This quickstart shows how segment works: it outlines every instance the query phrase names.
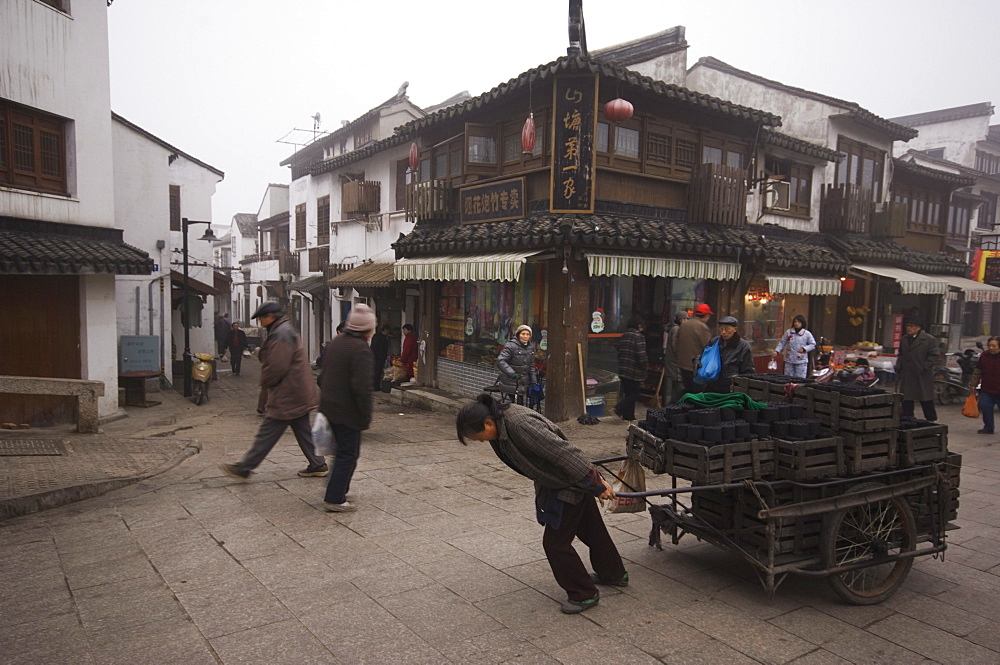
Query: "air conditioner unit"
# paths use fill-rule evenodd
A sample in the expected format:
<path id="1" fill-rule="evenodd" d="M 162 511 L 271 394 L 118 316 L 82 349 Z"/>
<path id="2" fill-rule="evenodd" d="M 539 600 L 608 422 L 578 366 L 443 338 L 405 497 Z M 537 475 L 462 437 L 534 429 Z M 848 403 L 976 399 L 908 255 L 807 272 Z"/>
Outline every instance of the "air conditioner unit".
<path id="1" fill-rule="evenodd" d="M 786 211 L 790 210 L 790 183 L 783 180 L 768 180 L 764 191 L 765 203 L 765 207 L 770 210 L 779 211 Z"/>

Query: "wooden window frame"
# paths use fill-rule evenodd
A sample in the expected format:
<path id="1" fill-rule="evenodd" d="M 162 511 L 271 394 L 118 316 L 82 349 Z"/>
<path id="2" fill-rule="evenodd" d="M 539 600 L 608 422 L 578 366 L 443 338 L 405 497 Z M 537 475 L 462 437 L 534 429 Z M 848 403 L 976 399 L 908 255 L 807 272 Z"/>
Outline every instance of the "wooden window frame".
<path id="1" fill-rule="evenodd" d="M 0 184 L 14 188 L 63 195 L 68 195 L 67 123 L 65 119 L 27 107 L 0 100 Z M 28 146 L 28 154 L 24 155 L 30 162 L 30 167 L 19 163 L 17 148 L 18 144 Z M 58 172 L 46 172 L 47 155 L 51 158 Z M 18 135 L 25 136 L 31 141 L 18 141 Z M 46 145 L 55 150 L 52 156 Z"/>
<path id="2" fill-rule="evenodd" d="M 950 204 L 946 230 L 946 234 L 950 237 L 964 239 L 968 237 L 970 229 L 970 225 L 972 214 L 972 207 L 969 201 L 954 201 Z"/>
<path id="3" fill-rule="evenodd" d="M 731 155 L 737 155 L 741 158 L 738 168 L 745 169 L 749 161 L 749 144 L 744 141 L 711 132 L 702 132 L 699 155 L 700 163 L 706 163 L 705 156 L 705 148 L 719 149 L 721 156 L 721 164 L 733 165 L 729 163 Z"/>
<path id="4" fill-rule="evenodd" d="M 305 248 L 306 246 L 306 204 L 298 204 L 295 208 L 295 224 L 296 234 L 295 245 L 296 249 Z"/>
<path id="5" fill-rule="evenodd" d="M 394 190 L 395 194 L 394 200 L 395 210 L 404 210 L 406 198 L 406 185 L 413 180 L 412 173 L 409 168 L 408 158 L 402 159 L 396 161 L 394 170 L 395 182 Z"/>
<path id="6" fill-rule="evenodd" d="M 787 158 L 766 154 L 764 172 L 769 177 L 784 176 L 783 180 L 789 183 L 789 211 L 766 209 L 770 214 L 807 218 L 811 217 L 812 189 L 814 167 L 793 161 Z M 802 181 L 806 183 L 805 191 L 806 196 L 804 201 L 799 198 L 799 185 Z"/>
<path id="7" fill-rule="evenodd" d="M 835 185 L 839 186 L 846 183 L 864 186 L 864 159 L 872 159 L 873 165 L 873 176 L 872 197 L 874 202 L 882 201 L 886 154 L 885 151 L 853 139 L 838 135 L 837 150 L 847 156 L 838 165 L 835 171 Z"/>
<path id="8" fill-rule="evenodd" d="M 331 217 L 331 208 L 330 195 L 317 197 L 317 246 L 329 245 L 330 239 Z"/>
<path id="9" fill-rule="evenodd" d="M 1000 174 L 1000 155 L 996 155 L 980 150 L 976 150 L 975 155 L 975 169 L 981 171 L 989 175 L 993 175 Z"/>
<path id="10" fill-rule="evenodd" d="M 478 175 L 491 176 L 499 174 L 502 160 L 501 152 L 502 148 L 500 127 L 498 123 L 485 124 L 473 123 L 466 123 L 464 135 L 464 175 Z M 492 139 L 494 147 L 494 162 L 474 162 L 469 158 L 471 143 L 474 138 Z"/>
<path id="11" fill-rule="evenodd" d="M 535 112 L 534 117 L 536 132 L 536 141 L 534 151 L 529 155 L 525 155 L 521 148 L 521 134 L 525 119 L 510 119 L 503 124 L 501 132 L 502 136 L 499 148 L 499 156 L 502 172 L 506 174 L 539 168 L 545 165 L 546 157 L 550 152 L 549 148 L 551 127 L 546 126 L 547 112 Z M 516 158 L 507 161 L 505 154 L 505 149 L 508 139 L 516 145 Z"/>
<path id="12" fill-rule="evenodd" d="M 169 185 L 168 193 L 169 203 L 169 227 L 171 231 L 182 231 L 181 204 L 181 189 L 179 185 Z"/>

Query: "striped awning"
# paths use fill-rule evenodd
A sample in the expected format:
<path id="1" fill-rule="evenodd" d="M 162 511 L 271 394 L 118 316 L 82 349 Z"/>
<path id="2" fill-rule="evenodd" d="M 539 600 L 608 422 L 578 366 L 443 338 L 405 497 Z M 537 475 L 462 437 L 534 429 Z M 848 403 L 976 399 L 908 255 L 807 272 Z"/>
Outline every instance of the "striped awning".
<path id="1" fill-rule="evenodd" d="M 431 280 L 444 281 L 519 281 L 522 268 L 528 258 L 542 252 L 537 251 L 476 255 L 457 255 L 422 257 L 397 260 L 394 265 L 394 272 L 396 280 L 413 281 Z"/>
<path id="2" fill-rule="evenodd" d="M 808 295 L 813 296 L 840 295 L 842 281 L 838 278 L 832 278 L 803 275 L 777 274 L 767 274 L 768 286 L 768 291 L 773 294 L 792 295 Z"/>
<path id="3" fill-rule="evenodd" d="M 646 276 L 694 279 L 735 280 L 740 277 L 740 264 L 718 261 L 702 261 L 642 256 L 596 253 L 586 253 L 590 276 Z"/>
<path id="4" fill-rule="evenodd" d="M 391 286 L 394 278 L 394 272 L 393 263 L 373 263 L 363 264 L 341 273 L 329 279 L 327 283 L 330 287 L 370 288 L 387 287 Z"/>
<path id="5" fill-rule="evenodd" d="M 855 265 L 852 269 L 872 275 L 893 279 L 900 285 L 901 293 L 905 295 L 947 295 L 950 284 L 939 276 L 928 276 L 898 268 L 879 266 Z"/>
<path id="6" fill-rule="evenodd" d="M 1000 302 L 1000 288 L 958 276 L 948 275 L 933 275 L 932 278 L 945 280 L 952 288 L 964 293 L 966 302 Z M 953 291 L 948 294 L 958 295 Z"/>

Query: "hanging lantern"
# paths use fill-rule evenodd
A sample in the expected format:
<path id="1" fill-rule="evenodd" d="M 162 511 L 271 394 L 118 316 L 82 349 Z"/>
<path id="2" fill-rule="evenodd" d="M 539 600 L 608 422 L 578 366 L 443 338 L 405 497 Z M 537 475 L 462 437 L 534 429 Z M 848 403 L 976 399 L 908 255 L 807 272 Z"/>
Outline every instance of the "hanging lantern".
<path id="1" fill-rule="evenodd" d="M 521 136 L 523 153 L 527 155 L 533 153 L 536 141 L 536 134 L 535 123 L 533 119 L 533 113 L 530 113 L 523 126 Z"/>
<path id="2" fill-rule="evenodd" d="M 627 121 L 633 117 L 634 108 L 630 102 L 619 97 L 608 102 L 604 108 L 604 112 L 607 119 L 615 123 L 619 123 Z"/>
<path id="3" fill-rule="evenodd" d="M 419 150 L 417 145 L 414 141 L 410 146 L 408 158 L 410 170 L 416 173 L 419 163 Z"/>

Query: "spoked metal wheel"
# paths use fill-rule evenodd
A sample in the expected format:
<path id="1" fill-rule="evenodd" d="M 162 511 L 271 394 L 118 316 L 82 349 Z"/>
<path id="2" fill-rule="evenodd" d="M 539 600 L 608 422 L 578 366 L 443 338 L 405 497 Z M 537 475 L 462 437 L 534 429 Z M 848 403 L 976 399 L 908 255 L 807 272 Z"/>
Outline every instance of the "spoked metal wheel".
<path id="1" fill-rule="evenodd" d="M 904 581 L 913 563 L 913 558 L 890 560 L 892 556 L 911 551 L 916 547 L 916 534 L 912 513 L 906 501 L 899 496 L 841 510 L 827 516 L 824 522 L 822 545 L 825 565 L 829 568 L 859 564 L 871 564 L 848 571 L 831 575 L 828 579 L 837 595 L 848 603 L 860 605 L 876 604 L 891 596 Z M 885 487 L 878 483 L 865 483 L 849 490 L 855 492 Z"/>
<path id="2" fill-rule="evenodd" d="M 201 405 L 204 400 L 207 396 L 207 390 L 205 384 L 199 381 L 195 381 L 192 387 L 193 400 L 196 405 Z"/>
<path id="3" fill-rule="evenodd" d="M 948 405 L 953 402 L 955 396 L 952 389 L 945 378 L 941 376 L 936 376 L 934 383 L 935 396 L 939 404 L 944 405 Z"/>

